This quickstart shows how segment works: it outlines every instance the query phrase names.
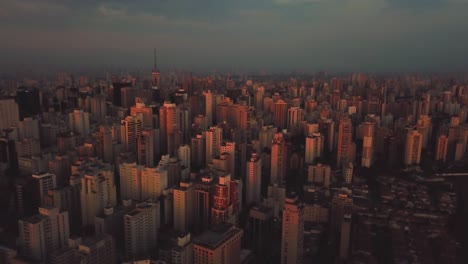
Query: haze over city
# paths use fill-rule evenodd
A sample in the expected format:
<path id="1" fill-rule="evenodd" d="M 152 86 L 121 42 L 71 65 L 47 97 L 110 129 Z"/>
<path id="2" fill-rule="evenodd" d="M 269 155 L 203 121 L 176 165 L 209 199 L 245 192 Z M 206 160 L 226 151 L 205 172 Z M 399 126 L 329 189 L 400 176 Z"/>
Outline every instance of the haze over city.
<path id="1" fill-rule="evenodd" d="M 0 57 L 0 69 L 7 72 L 18 69 L 75 69 L 109 67 L 150 67 L 152 60 L 151 51 L 153 47 L 158 47 L 161 69 L 236 71 L 279 71 L 288 72 L 292 70 L 309 71 L 325 70 L 332 71 L 400 72 L 405 71 L 461 71 L 467 69 L 468 45 L 468 15 L 468 1 L 464 0 L 271 0 L 248 1 L 204 0 L 199 1 L 183 0 L 176 1 L 160 0 L 122 1 L 22 0 L 3 0 L 0 4 Z"/>

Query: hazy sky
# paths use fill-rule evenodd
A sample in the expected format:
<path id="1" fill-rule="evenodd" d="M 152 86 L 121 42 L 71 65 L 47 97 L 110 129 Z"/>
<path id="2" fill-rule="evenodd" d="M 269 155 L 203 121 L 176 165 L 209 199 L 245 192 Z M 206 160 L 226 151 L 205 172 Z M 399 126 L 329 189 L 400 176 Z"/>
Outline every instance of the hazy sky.
<path id="1" fill-rule="evenodd" d="M 157 47 L 160 68 L 244 70 L 275 70 L 394 71 L 417 70 L 468 70 L 468 0 L 127 0 L 100 1 L 96 0 L 0 0 L 0 69 L 30 66 L 35 68 L 60 67 L 99 67 L 108 65 L 148 67 L 152 66 L 152 48 Z"/>

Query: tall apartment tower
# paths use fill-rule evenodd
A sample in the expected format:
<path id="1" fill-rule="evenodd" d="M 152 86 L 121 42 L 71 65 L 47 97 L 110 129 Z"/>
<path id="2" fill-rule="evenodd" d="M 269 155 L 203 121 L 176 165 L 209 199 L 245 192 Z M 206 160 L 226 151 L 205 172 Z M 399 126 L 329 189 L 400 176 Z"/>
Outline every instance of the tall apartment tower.
<path id="1" fill-rule="evenodd" d="M 135 258 L 148 256 L 152 251 L 156 249 L 157 242 L 158 230 L 160 227 L 160 207 L 159 202 L 146 201 L 138 205 L 135 209 L 124 215 L 125 239 L 126 244 L 125 248 L 126 258 Z"/>
<path id="2" fill-rule="evenodd" d="M 46 262 L 48 254 L 55 250 L 62 248 L 66 246 L 70 235 L 69 232 L 69 225 L 68 212 L 59 212 L 59 208 L 46 206 L 39 208 L 39 214 L 38 214 L 19 221 L 19 244 L 21 255 L 28 260 Z"/>
<path id="3" fill-rule="evenodd" d="M 34 196 L 35 202 L 34 200 L 35 205 L 39 206 L 40 205 L 44 202 L 44 198 L 49 190 L 54 190 L 57 186 L 56 174 L 46 173 L 38 173 L 32 175 L 34 188 Z"/>
<path id="4" fill-rule="evenodd" d="M 320 133 L 314 133 L 310 136 L 306 137 L 305 158 L 305 162 L 308 164 L 313 164 L 316 158 L 318 158 L 323 156 L 324 144 L 325 139 L 324 138 Z"/>
<path id="5" fill-rule="evenodd" d="M 141 173 L 144 168 L 143 166 L 139 166 L 134 163 L 124 163 L 119 166 L 120 178 L 120 191 L 121 199 L 125 200 L 132 199 L 139 201 L 143 200 L 142 199 L 142 178 Z"/>
<path id="6" fill-rule="evenodd" d="M 436 151 L 436 160 L 440 160 L 445 162 L 447 158 L 448 143 L 448 139 L 446 135 L 440 135 L 437 140 Z"/>
<path id="7" fill-rule="evenodd" d="M 241 240 L 243 233 L 242 229 L 236 228 L 235 226 L 228 224 L 224 224 L 213 227 L 211 230 L 206 231 L 198 236 L 194 240 L 194 250 L 195 254 L 194 259 L 194 264 L 204 264 L 208 263 L 225 264 L 236 264 L 240 263 Z"/>
<path id="8" fill-rule="evenodd" d="M 263 111 L 263 101 L 265 92 L 265 88 L 263 86 L 259 86 L 261 87 L 258 87 L 255 95 L 255 109 L 257 112 L 258 113 L 262 113 Z"/>
<path id="9" fill-rule="evenodd" d="M 260 203 L 261 199 L 261 180 L 262 174 L 261 176 L 262 161 L 261 156 L 257 155 L 256 153 L 252 153 L 250 160 L 247 163 L 247 168 L 246 199 L 246 204 L 251 205 L 249 204 Z"/>
<path id="10" fill-rule="evenodd" d="M 405 149 L 404 164 L 407 166 L 413 165 L 417 165 L 420 163 L 423 140 L 423 137 L 421 133 L 416 130 L 411 129 L 407 132 L 406 139 Z"/>
<path id="11" fill-rule="evenodd" d="M 142 121 L 139 116 L 135 115 L 133 116 L 128 116 L 124 119 L 121 122 L 121 140 L 124 144 L 127 151 L 129 152 L 136 153 L 137 151 L 137 140 L 140 135 L 141 134 L 143 125 L 142 126 Z"/>
<path id="12" fill-rule="evenodd" d="M 174 188 L 173 192 L 174 202 L 174 229 L 183 232 L 189 232 L 194 223 L 195 207 L 195 190 L 194 185 L 190 182 L 180 182 L 179 186 Z"/>
<path id="13" fill-rule="evenodd" d="M 288 131 L 289 130 L 299 129 L 300 125 L 300 121 L 301 122 L 303 118 L 302 113 L 302 109 L 299 107 L 295 106 L 288 109 L 287 124 Z"/>
<path id="14" fill-rule="evenodd" d="M 130 114 L 131 116 L 135 115 L 139 115 L 143 123 L 143 127 L 146 128 L 151 129 L 155 127 L 154 125 L 153 112 L 153 107 L 147 106 L 141 101 L 141 98 L 136 98 L 136 102 L 134 106 L 130 108 Z"/>
<path id="15" fill-rule="evenodd" d="M 285 178 L 287 159 L 287 147 L 284 140 L 282 133 L 275 133 L 272 143 L 271 152 L 271 162 L 270 166 L 271 170 L 270 180 L 270 184 L 281 184 Z"/>
<path id="16" fill-rule="evenodd" d="M 352 164 L 351 162 L 346 165 L 343 166 L 342 170 L 343 178 L 345 179 L 345 183 L 347 184 L 351 184 L 352 183 L 353 175 L 353 162 Z"/>
<path id="17" fill-rule="evenodd" d="M 160 138 L 161 150 L 162 154 L 170 154 L 171 156 L 175 156 L 175 152 L 177 147 L 175 142 L 180 142 L 180 140 L 176 138 L 181 136 L 180 131 L 180 109 L 176 105 L 169 102 L 164 102 L 163 106 L 160 107 L 159 112 L 159 120 Z"/>
<path id="18" fill-rule="evenodd" d="M 189 145 L 182 145 L 178 147 L 177 156 L 180 161 L 181 161 L 181 165 L 186 168 L 190 171 L 191 159 L 191 149 Z"/>
<path id="19" fill-rule="evenodd" d="M 281 129 L 285 129 L 287 128 L 287 124 L 288 118 L 287 120 L 288 110 L 287 103 L 281 99 L 280 99 L 274 103 L 274 125 L 279 128 Z"/>
<path id="20" fill-rule="evenodd" d="M 202 177 L 201 182 L 196 185 L 195 196 L 195 229 L 199 232 L 204 230 L 210 226 L 211 220 L 210 222 L 211 211 L 210 211 L 212 204 L 212 199 L 214 185 L 212 177 L 206 176 L 207 177 Z"/>
<path id="21" fill-rule="evenodd" d="M 362 153 L 361 166 L 364 167 L 369 168 L 372 166 L 373 158 L 374 147 L 375 135 L 375 123 L 371 122 L 366 122 L 362 125 L 363 139 L 363 146 Z"/>
<path id="22" fill-rule="evenodd" d="M 86 137 L 90 132 L 90 128 L 89 113 L 79 109 L 75 109 L 73 112 L 69 113 L 69 128 L 74 132 L 79 133 L 82 137 Z"/>
<path id="23" fill-rule="evenodd" d="M 96 152 L 97 156 L 105 162 L 113 162 L 113 140 L 111 128 L 107 126 L 101 125 L 98 132 L 94 133 L 93 136 L 94 137 L 96 141 L 95 142 Z"/>
<path id="24" fill-rule="evenodd" d="M 164 168 L 159 167 L 155 168 L 144 168 L 141 172 L 141 200 L 151 199 L 155 201 L 160 198 L 164 190 L 168 188 L 168 171 Z"/>
<path id="25" fill-rule="evenodd" d="M 108 169 L 100 169 L 96 168 L 88 171 L 81 179 L 81 192 L 80 196 L 82 215 L 82 223 L 84 226 L 89 225 L 93 225 L 94 223 L 95 216 L 103 211 L 106 206 L 116 206 L 116 187 L 114 181 L 114 174 L 112 170 Z"/>
<path id="26" fill-rule="evenodd" d="M 331 220 L 331 225 L 334 231 L 339 230 L 340 230 L 342 222 L 345 212 L 347 212 L 352 209 L 353 203 L 353 198 L 350 193 L 344 190 L 334 193 L 332 201 Z"/>
<path id="27" fill-rule="evenodd" d="M 341 224 L 340 241 L 340 246 L 339 255 L 340 259 L 344 260 L 348 259 L 348 258 L 350 251 L 350 239 L 351 233 L 352 215 L 349 213 L 345 213 Z"/>
<path id="28" fill-rule="evenodd" d="M 273 209 L 271 208 L 259 205 L 251 208 L 249 212 L 248 225 L 248 229 L 247 238 L 248 244 L 258 257 L 258 259 L 262 259 L 267 254 L 270 249 L 272 244 L 273 224 Z"/>
<path id="29" fill-rule="evenodd" d="M 205 132 L 206 154 L 206 165 L 211 164 L 213 159 L 214 158 L 219 156 L 220 154 L 220 148 L 222 140 L 222 128 L 218 127 L 211 127 Z"/>
<path id="30" fill-rule="evenodd" d="M 304 232 L 304 207 L 299 201 L 296 195 L 291 196 L 286 198 L 283 213 L 282 239 L 281 250 L 281 264 L 291 264 L 302 263 L 303 254 Z"/>
<path id="31" fill-rule="evenodd" d="M 201 167 L 205 165 L 205 140 L 203 135 L 201 134 L 197 134 L 196 136 L 191 138 L 191 161 L 194 166 Z"/>
<path id="32" fill-rule="evenodd" d="M 0 131 L 4 132 L 3 131 L 3 129 L 7 129 L 8 128 L 17 126 L 17 125 L 20 120 L 19 110 L 18 105 L 15 100 L 13 98 L 9 99 L 0 99 Z"/>
<path id="33" fill-rule="evenodd" d="M 213 93 L 209 90 L 203 92 L 204 99 L 205 105 L 205 114 L 207 121 L 208 126 L 212 126 L 213 124 L 213 114 L 215 106 L 214 102 Z"/>
<path id="34" fill-rule="evenodd" d="M 214 225 L 224 223 L 228 220 L 229 216 L 229 207 L 230 203 L 229 202 L 230 194 L 229 190 L 230 186 L 223 184 L 214 184 L 213 202 L 213 206 L 211 209 L 211 223 Z"/>
<path id="35" fill-rule="evenodd" d="M 340 122 L 338 131 L 338 135 L 337 158 L 337 162 L 336 164 L 339 168 L 343 162 L 353 162 L 351 161 L 349 156 L 350 146 L 352 143 L 352 130 L 353 128 L 350 117 L 344 117 Z"/>
<path id="36" fill-rule="evenodd" d="M 324 165 L 320 163 L 316 165 L 309 165 L 308 168 L 308 179 L 307 177 L 308 182 L 322 185 L 327 188 L 330 186 L 331 171 L 331 167 L 328 165 Z"/>
<path id="37" fill-rule="evenodd" d="M 153 167 L 155 164 L 154 141 L 155 136 L 154 134 L 154 130 L 150 129 L 143 129 L 137 140 L 137 156 L 138 164 L 140 165 L 144 165 L 149 167 Z"/>
<path id="38" fill-rule="evenodd" d="M 235 155 L 236 147 L 236 143 L 232 141 L 227 141 L 220 145 L 220 154 L 225 154 L 225 153 L 229 154 L 229 173 L 233 176 L 235 175 L 236 169 L 235 167 L 236 163 L 236 158 L 235 160 L 236 153 Z"/>
<path id="39" fill-rule="evenodd" d="M 96 95 L 90 98 L 90 107 L 91 113 L 94 119 L 94 120 L 103 121 L 107 115 L 107 111 L 106 98 L 104 95 Z"/>

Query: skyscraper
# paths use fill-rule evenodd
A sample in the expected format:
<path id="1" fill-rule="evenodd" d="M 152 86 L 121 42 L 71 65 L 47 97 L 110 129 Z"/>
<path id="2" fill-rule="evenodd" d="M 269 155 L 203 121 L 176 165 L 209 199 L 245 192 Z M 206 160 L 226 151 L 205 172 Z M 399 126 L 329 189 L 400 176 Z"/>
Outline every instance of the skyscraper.
<path id="1" fill-rule="evenodd" d="M 211 128 L 206 131 L 205 135 L 206 151 L 205 150 L 206 156 L 206 165 L 210 164 L 211 163 L 213 158 L 218 157 L 220 154 L 220 148 L 222 140 L 222 128 L 218 127 L 209 127 Z"/>
<path id="2" fill-rule="evenodd" d="M 155 168 L 144 168 L 141 172 L 141 185 L 142 185 L 141 189 L 142 195 L 141 193 L 142 200 L 151 199 L 155 201 L 160 198 L 164 190 L 168 188 L 168 171 L 164 168 L 159 166 Z"/>
<path id="3" fill-rule="evenodd" d="M 349 213 L 345 213 L 343 217 L 343 220 L 341 224 L 340 241 L 340 246 L 339 255 L 340 259 L 344 260 L 348 259 L 348 258 L 350 251 L 350 245 L 351 239 L 350 241 L 351 231 L 352 215 Z"/>
<path id="4" fill-rule="evenodd" d="M 211 209 L 211 223 L 214 225 L 224 223 L 228 220 L 229 216 L 229 195 L 230 197 L 229 188 L 230 186 L 223 184 L 216 184 L 214 186 L 213 201 L 213 205 Z"/>
<path id="5" fill-rule="evenodd" d="M 175 142 L 181 142 L 180 139 L 175 138 L 181 136 L 180 131 L 180 111 L 178 107 L 174 104 L 168 102 L 164 102 L 163 106 L 160 107 L 159 112 L 159 122 L 160 136 L 161 150 L 162 154 L 169 154 L 174 157 L 178 147 Z"/>
<path id="6" fill-rule="evenodd" d="M 84 111 L 80 109 L 75 109 L 73 112 L 69 113 L 69 127 L 71 131 L 78 133 L 82 136 L 80 137 L 86 137 L 90 132 L 90 126 L 89 113 Z"/>
<path id="7" fill-rule="evenodd" d="M 308 164 L 313 164 L 315 161 L 315 159 L 323 156 L 324 142 L 325 141 L 323 136 L 319 133 L 314 133 L 310 136 L 306 137 L 305 156 L 305 162 Z"/>
<path id="8" fill-rule="evenodd" d="M 287 147 L 284 140 L 282 133 L 275 133 L 272 143 L 271 152 L 271 166 L 270 164 L 271 171 L 270 180 L 270 184 L 281 184 L 285 179 L 287 166 L 286 166 L 288 162 L 287 157 L 288 157 L 287 152 Z"/>
<path id="9" fill-rule="evenodd" d="M 304 207 L 300 202 L 295 194 L 293 194 L 285 199 L 285 203 L 283 213 L 282 239 L 281 248 L 281 264 L 291 264 L 302 263 L 303 254 L 304 234 Z"/>
<path id="10" fill-rule="evenodd" d="M 82 225 L 93 225 L 95 216 L 103 211 L 106 206 L 116 206 L 116 187 L 114 181 L 114 172 L 108 168 L 97 168 L 91 169 L 91 167 L 81 179 L 81 193 L 80 197 L 81 201 L 82 219 Z"/>
<path id="11" fill-rule="evenodd" d="M 281 99 L 280 99 L 274 103 L 274 125 L 279 128 L 282 129 L 287 129 L 288 113 L 287 103 Z"/>
<path id="12" fill-rule="evenodd" d="M 158 233 L 158 229 L 160 228 L 160 209 L 159 202 L 154 202 L 150 200 L 137 205 L 137 207 L 124 216 L 125 236 L 125 240 L 126 244 L 125 249 L 126 257 L 130 259 L 149 256 L 152 251 L 156 249 Z"/>
<path id="13" fill-rule="evenodd" d="M 246 204 L 251 205 L 249 204 L 259 203 L 261 200 L 261 176 L 262 160 L 260 156 L 253 152 L 250 159 L 247 163 L 247 172 L 246 195 Z"/>
<path id="14" fill-rule="evenodd" d="M 328 188 L 330 184 L 331 172 L 331 168 L 329 165 L 325 165 L 320 163 L 316 165 L 309 165 L 308 168 L 308 179 L 307 177 L 308 182 L 322 185 L 327 188 Z"/>
<path id="15" fill-rule="evenodd" d="M 352 131 L 353 127 L 352 126 L 351 119 L 348 117 L 344 117 L 340 122 L 338 132 L 338 136 L 337 157 L 336 164 L 339 168 L 343 162 L 353 162 L 353 160 L 350 160 L 350 146 L 352 143 Z"/>
<path id="16" fill-rule="evenodd" d="M 303 118 L 302 110 L 300 107 L 294 106 L 296 107 L 291 107 L 288 109 L 287 122 L 287 126 L 288 130 L 298 130 L 300 126 L 300 122 L 301 122 Z"/>
<path id="17" fill-rule="evenodd" d="M 140 136 L 142 131 L 143 125 L 142 121 L 139 116 L 135 115 L 131 116 L 128 116 L 124 119 L 121 122 L 121 140 L 124 144 L 127 151 L 134 153 L 138 152 L 137 151 L 137 140 L 139 136 Z"/>
<path id="18" fill-rule="evenodd" d="M 374 145 L 375 137 L 375 123 L 371 122 L 365 122 L 366 123 L 362 124 L 363 142 L 362 156 L 361 165 L 363 167 L 369 168 L 372 166 L 373 160 Z"/>
<path id="19" fill-rule="evenodd" d="M 215 263 L 218 264 L 235 264 L 240 263 L 241 240 L 243 233 L 241 229 L 229 224 L 214 226 L 211 230 L 206 231 L 194 239 L 194 250 L 195 254 L 194 259 L 195 264 Z"/>
<path id="20" fill-rule="evenodd" d="M 422 134 L 417 131 L 418 130 L 410 129 L 407 133 L 406 138 L 405 149 L 404 164 L 407 166 L 413 165 L 417 165 L 420 163 L 422 146 L 423 142 Z"/>
<path id="21" fill-rule="evenodd" d="M 141 173 L 144 167 L 136 165 L 135 163 L 124 163 L 119 166 L 120 176 L 120 191 L 121 199 L 125 200 L 130 199 L 141 201 L 142 199 L 141 193 L 142 185 L 142 179 Z"/>
<path id="22" fill-rule="evenodd" d="M 213 95 L 210 90 L 206 90 L 208 91 L 204 91 L 203 94 L 205 106 L 204 112 L 207 119 L 207 122 L 208 126 L 212 126 L 213 124 L 213 114 L 215 106 L 214 102 Z"/>
<path id="23" fill-rule="evenodd" d="M 38 173 L 32 175 L 34 188 L 34 205 L 37 206 L 41 205 L 44 201 L 45 196 L 46 196 L 48 191 L 51 190 L 55 189 L 57 186 L 56 174 L 46 173 Z"/>
<path id="24" fill-rule="evenodd" d="M 154 141 L 155 136 L 154 135 L 154 130 L 150 129 L 143 129 L 140 135 L 138 136 L 137 141 L 137 156 L 138 164 L 143 165 L 150 167 L 154 166 L 155 164 Z"/>
<path id="25" fill-rule="evenodd" d="M 58 208 L 46 206 L 39 208 L 39 214 L 38 214 L 19 221 L 19 241 L 22 255 L 28 260 L 46 262 L 48 254 L 55 250 L 65 247 L 67 244 L 69 236 L 69 227 L 68 212 L 59 212 Z"/>
<path id="26" fill-rule="evenodd" d="M 435 155 L 436 160 L 440 160 L 445 162 L 447 158 L 448 143 L 448 139 L 446 135 L 440 135 L 437 140 L 436 151 Z"/>
<path id="27" fill-rule="evenodd" d="M 195 209 L 195 189 L 193 183 L 189 182 L 180 182 L 180 185 L 174 188 L 173 192 L 174 200 L 174 229 L 183 232 L 188 232 L 194 223 Z"/>

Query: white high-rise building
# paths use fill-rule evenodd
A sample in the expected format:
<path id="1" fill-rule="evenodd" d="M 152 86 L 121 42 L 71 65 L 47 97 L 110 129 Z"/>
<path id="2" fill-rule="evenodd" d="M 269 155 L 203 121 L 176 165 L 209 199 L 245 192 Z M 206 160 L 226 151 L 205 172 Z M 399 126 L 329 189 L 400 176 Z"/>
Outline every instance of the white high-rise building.
<path id="1" fill-rule="evenodd" d="M 36 190 L 39 195 L 39 197 L 35 197 L 39 199 L 39 203 L 42 203 L 47 192 L 56 188 L 57 186 L 57 181 L 56 176 L 55 174 L 47 173 L 40 173 L 42 174 L 36 173 L 38 174 L 33 174 L 32 177 L 34 179 L 35 185 Z"/>
<path id="2" fill-rule="evenodd" d="M 246 199 L 246 203 L 249 205 L 255 203 L 260 203 L 261 199 L 261 174 L 262 160 L 260 156 L 253 152 L 249 161 L 247 161 L 247 170 Z"/>
<path id="3" fill-rule="evenodd" d="M 138 205 L 135 209 L 124 215 L 125 251 L 127 258 L 131 258 L 146 257 L 153 251 L 156 249 L 158 233 L 158 229 L 160 228 L 160 207 L 159 202 L 146 201 Z"/>
<path id="4" fill-rule="evenodd" d="M 287 122 L 288 122 L 287 126 L 288 130 L 298 129 L 300 127 L 300 123 L 302 120 L 302 110 L 300 107 L 294 106 L 295 107 L 290 107 L 288 110 L 288 118 Z"/>
<path id="5" fill-rule="evenodd" d="M 116 187 L 114 181 L 114 172 L 108 168 L 89 168 L 81 179 L 81 194 L 80 194 L 82 218 L 82 223 L 84 226 L 89 225 L 93 225 L 94 223 L 95 216 L 103 211 L 106 206 L 116 206 Z"/>
<path id="6" fill-rule="evenodd" d="M 229 154 L 229 172 L 233 177 L 235 174 L 235 152 L 236 146 L 235 142 L 229 141 L 227 141 L 220 146 L 220 154 L 224 154 L 225 153 Z"/>
<path id="7" fill-rule="evenodd" d="M 195 188 L 191 182 L 180 182 L 179 186 L 174 188 L 173 192 L 174 206 L 173 210 L 174 214 L 174 229 L 183 232 L 188 232 L 194 223 L 195 210 Z"/>
<path id="8" fill-rule="evenodd" d="M 181 165 L 184 166 L 190 170 L 191 159 L 190 152 L 191 152 L 190 147 L 189 145 L 181 145 L 178 149 L 178 154 L 177 156 L 180 161 L 181 161 Z"/>
<path id="9" fill-rule="evenodd" d="M 67 246 L 68 240 L 70 235 L 69 228 L 68 211 L 59 212 L 59 208 L 53 207 L 39 207 L 39 214 L 38 214 L 19 221 L 19 245 L 22 256 L 28 260 L 46 262 L 48 254 L 56 250 Z"/>
<path id="10" fill-rule="evenodd" d="M 304 232 L 304 208 L 302 204 L 301 204 L 296 196 L 292 197 L 286 197 L 285 202 L 283 213 L 282 239 L 281 250 L 281 264 L 295 264 L 303 262 L 303 254 Z"/>
<path id="11" fill-rule="evenodd" d="M 120 183 L 121 199 L 126 200 L 131 199 L 138 200 L 138 201 L 142 200 L 142 170 L 145 168 L 134 163 L 124 163 L 119 166 L 120 176 Z"/>
<path id="12" fill-rule="evenodd" d="M 219 156 L 220 154 L 220 149 L 222 138 L 222 128 L 218 127 L 211 127 L 205 132 L 206 154 L 206 165 L 210 164 L 212 163 L 212 159 Z"/>
<path id="13" fill-rule="evenodd" d="M 408 166 L 409 165 L 416 165 L 420 163 L 423 140 L 423 137 L 421 133 L 416 130 L 411 130 L 407 132 L 405 148 L 404 164 Z"/>
<path id="14" fill-rule="evenodd" d="M 137 140 L 140 135 L 142 131 L 143 123 L 139 116 L 137 115 L 133 115 L 135 116 L 128 116 L 124 119 L 121 122 L 121 140 L 124 144 L 127 151 L 134 153 L 136 153 L 137 149 Z"/>
<path id="15" fill-rule="evenodd" d="M 322 157 L 323 153 L 324 145 L 324 137 L 319 133 L 313 133 L 313 135 L 311 136 L 306 137 L 305 159 L 306 164 L 310 164 L 314 163 L 315 159 L 321 157 Z"/>
<path id="16" fill-rule="evenodd" d="M 0 131 L 12 127 L 16 127 L 19 121 L 19 112 L 18 105 L 15 100 L 11 98 L 12 99 L 0 99 Z"/>
<path id="17" fill-rule="evenodd" d="M 331 172 L 331 168 L 329 165 L 325 165 L 318 163 L 320 164 L 314 165 L 309 165 L 308 168 L 308 182 L 312 183 L 321 184 L 325 187 L 328 188 L 330 185 Z"/>
<path id="18" fill-rule="evenodd" d="M 352 182 L 353 176 L 353 163 L 349 162 L 346 166 L 343 166 L 343 178 L 344 178 L 346 183 L 349 184 L 353 183 Z"/>
<path id="19" fill-rule="evenodd" d="M 164 190 L 168 188 L 168 171 L 164 168 L 159 167 L 155 168 L 146 168 L 141 171 L 141 196 L 143 200 L 149 199 L 156 200 L 162 195 Z"/>
<path id="20" fill-rule="evenodd" d="M 74 132 L 79 133 L 82 137 L 86 137 L 90 132 L 90 128 L 89 113 L 79 109 L 75 109 L 73 112 L 69 113 L 69 128 Z"/>

